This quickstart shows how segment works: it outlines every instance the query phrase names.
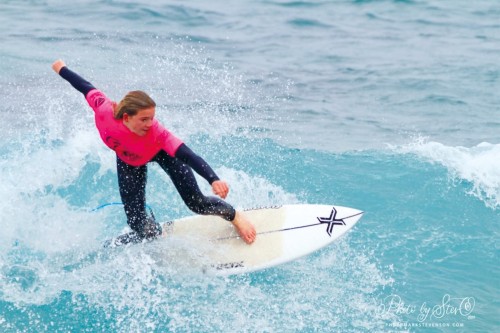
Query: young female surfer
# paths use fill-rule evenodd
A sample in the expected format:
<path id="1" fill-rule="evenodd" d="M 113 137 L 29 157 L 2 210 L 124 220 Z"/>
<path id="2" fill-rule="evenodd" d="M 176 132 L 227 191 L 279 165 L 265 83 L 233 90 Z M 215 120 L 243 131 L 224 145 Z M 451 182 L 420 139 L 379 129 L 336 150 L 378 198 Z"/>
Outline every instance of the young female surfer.
<path id="1" fill-rule="evenodd" d="M 146 211 L 146 199 L 145 194 L 147 175 L 147 163 L 156 161 L 169 176 L 186 205 L 196 214 L 216 215 L 232 222 L 240 236 L 247 244 L 253 243 L 256 236 L 255 228 L 243 215 L 226 202 L 218 198 L 202 194 L 192 171 L 194 170 L 211 184 L 213 192 L 222 199 L 226 198 L 229 188 L 226 182 L 219 179 L 213 170 L 204 159 L 197 155 L 183 142 L 160 124 L 155 117 L 155 102 L 143 91 L 131 91 L 117 104 L 90 83 L 68 68 L 62 60 L 56 60 L 52 66 L 53 70 L 84 95 L 90 107 L 94 110 L 96 126 L 104 143 L 116 153 L 118 182 L 120 195 L 123 202 L 128 224 L 134 232 L 122 236 L 118 241 L 119 244 L 141 241 L 158 237 L 162 232 L 160 225 L 154 221 L 154 217 L 148 217 Z"/>

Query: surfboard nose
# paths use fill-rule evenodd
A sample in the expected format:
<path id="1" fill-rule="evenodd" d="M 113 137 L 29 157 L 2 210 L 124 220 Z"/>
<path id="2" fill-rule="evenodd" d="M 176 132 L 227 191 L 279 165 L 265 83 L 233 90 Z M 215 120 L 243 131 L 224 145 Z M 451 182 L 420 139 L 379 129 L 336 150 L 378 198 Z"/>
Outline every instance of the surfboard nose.
<path id="1" fill-rule="evenodd" d="M 316 208 L 318 212 L 322 212 L 323 214 L 317 217 L 318 222 L 327 226 L 327 234 L 331 237 L 334 232 L 339 235 L 344 233 L 352 227 L 363 215 L 363 211 L 354 208 L 341 206 L 329 206 L 318 205 Z"/>

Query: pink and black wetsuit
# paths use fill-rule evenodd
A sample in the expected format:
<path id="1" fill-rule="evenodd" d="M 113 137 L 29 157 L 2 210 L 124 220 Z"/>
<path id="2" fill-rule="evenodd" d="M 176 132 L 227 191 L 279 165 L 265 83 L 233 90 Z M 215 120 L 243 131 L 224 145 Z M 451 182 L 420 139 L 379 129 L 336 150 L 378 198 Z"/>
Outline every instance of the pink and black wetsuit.
<path id="1" fill-rule="evenodd" d="M 141 166 L 147 164 L 162 149 L 171 156 L 175 156 L 176 151 L 184 143 L 166 129 L 154 118 L 151 127 L 144 136 L 137 135 L 124 125 L 122 119 L 118 119 L 114 118 L 113 111 L 116 104 L 108 98 L 104 93 L 97 89 L 92 89 L 86 95 L 86 99 L 89 105 L 95 111 L 95 124 L 104 143 L 110 148 L 115 151 L 118 157 L 124 162 L 133 166 Z"/>
<path id="2" fill-rule="evenodd" d="M 193 173 L 192 168 L 211 184 L 219 179 L 207 162 L 197 155 L 178 138 L 166 129 L 155 119 L 153 125 L 146 135 L 140 136 L 130 131 L 123 123 L 121 119 L 115 119 L 113 115 L 115 103 L 90 83 L 64 66 L 58 73 L 75 88 L 83 94 L 95 114 L 95 123 L 103 142 L 117 154 L 117 170 L 120 195 L 123 202 L 128 224 L 135 232 L 122 236 L 118 243 L 136 242 L 143 239 L 157 236 L 161 231 L 160 227 L 147 216 L 145 204 L 146 200 L 145 193 L 147 177 L 147 162 L 156 161 L 169 176 L 187 206 L 195 213 L 206 215 L 218 215 L 229 221 L 233 220 L 235 216 L 235 211 L 233 207 L 224 201 L 212 196 L 204 196 L 200 190 Z"/>

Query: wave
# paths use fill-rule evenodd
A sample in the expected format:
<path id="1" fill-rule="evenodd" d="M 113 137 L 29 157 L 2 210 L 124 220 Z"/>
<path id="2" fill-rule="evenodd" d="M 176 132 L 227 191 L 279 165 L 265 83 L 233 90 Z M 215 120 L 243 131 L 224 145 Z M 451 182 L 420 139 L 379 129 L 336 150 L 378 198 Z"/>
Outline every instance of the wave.
<path id="1" fill-rule="evenodd" d="M 288 23 L 292 26 L 300 28 L 303 27 L 310 27 L 327 28 L 331 28 L 331 26 L 318 20 L 305 18 L 294 18 L 296 19 L 289 20 Z"/>
<path id="2" fill-rule="evenodd" d="M 429 141 L 424 138 L 420 138 L 411 143 L 397 147 L 392 147 L 394 150 L 405 153 L 413 153 L 424 158 L 432 163 L 437 163 L 447 168 L 452 179 L 468 182 L 471 185 L 469 193 L 481 200 L 489 207 L 497 210 L 500 206 L 500 144 L 495 144 L 484 142 L 473 147 L 453 146 L 448 146 L 438 142 Z"/>
<path id="3" fill-rule="evenodd" d="M 392 314 L 378 312 L 380 300 L 396 289 L 395 284 L 418 284 L 423 275 L 430 279 L 443 266 L 459 270 L 464 258 L 483 254 L 482 266 L 473 271 L 460 272 L 466 281 L 477 281 L 476 272 L 488 271 L 495 264 L 488 254 L 495 241 L 484 237 L 495 230 L 491 210 L 479 207 L 482 203 L 463 194 L 463 186 L 448 188 L 446 181 L 449 170 L 443 167 L 458 159 L 473 161 L 483 151 L 487 159 L 497 156 L 497 145 L 484 144 L 471 148 L 449 147 L 433 142 L 415 142 L 411 145 L 384 150 L 331 153 L 281 146 L 269 139 L 225 134 L 216 139 L 206 134 L 194 133 L 186 137 L 193 149 L 208 159 L 219 175 L 231 184 L 230 200 L 241 208 L 288 203 L 334 203 L 364 209 L 367 214 L 351 233 L 328 248 L 298 261 L 254 274 L 224 278 L 207 277 L 190 269 L 189 260 L 203 260 L 204 244 L 174 238 L 161 242 L 106 252 L 99 250 L 103 240 L 125 231 L 126 226 L 122 207 L 108 208 L 90 212 L 98 204 L 118 200 L 114 155 L 102 145 L 94 129 L 87 128 L 74 132 L 74 138 L 63 140 L 48 135 L 49 140 L 37 139 L 22 150 L 11 149 L 3 152 L 7 162 L 0 163 L 2 208 L 0 212 L 0 306 L 9 309 L 4 318 L 16 317 L 25 319 L 8 323 L 10 331 L 23 330 L 23 320 L 41 331 L 47 331 L 43 325 L 54 321 L 55 330 L 71 328 L 68 318 L 73 318 L 82 327 L 90 330 L 90 324 L 72 316 L 64 309 L 78 307 L 85 316 L 95 317 L 99 325 L 110 331 L 139 330 L 147 324 L 153 330 L 167 327 L 173 330 L 230 331 L 238 325 L 274 329 L 289 323 L 303 328 L 383 331 L 387 323 L 403 319 Z M 148 201 L 161 221 L 190 215 L 163 171 L 152 165 L 149 172 Z M 433 295 L 447 289 L 451 279 L 446 275 L 431 288 Z M 246 316 L 235 316 L 230 309 L 248 303 L 242 313 L 261 318 L 257 324 Z M 474 218 L 467 222 L 462 219 L 468 212 L 460 209 L 475 202 Z M 398 274 L 411 272 L 415 264 L 426 266 L 417 276 L 402 277 Z M 205 192 L 210 190 L 208 185 L 201 183 Z M 484 296 L 475 289 L 475 297 Z M 39 172 L 41 164 L 47 172 Z"/>
<path id="4" fill-rule="evenodd" d="M 122 232 L 125 226 L 122 208 L 103 209 L 94 213 L 89 210 L 104 200 L 115 200 L 118 193 L 114 168 L 114 155 L 104 147 L 95 134 L 87 129 L 76 133 L 73 139 L 62 141 L 36 142 L 25 151 L 9 150 L 3 154 L 13 163 L 0 163 L 3 187 L 0 193 L 2 198 L 0 248 L 0 307 L 8 309 L 0 318 L 9 331 L 24 331 L 27 324 L 37 331 L 64 330 L 72 327 L 69 318 L 78 323 L 79 327 L 90 330 L 92 324 L 75 317 L 65 309 L 79 307 L 79 315 L 92 316 L 101 328 L 112 331 L 142 330 L 146 326 L 152 330 L 164 328 L 186 331 L 231 331 L 241 327 L 270 328 L 292 323 L 297 327 L 318 329 L 344 327 L 348 331 L 354 321 L 357 327 L 378 330 L 393 316 L 375 316 L 379 304 L 374 292 L 393 283 L 393 279 L 379 268 L 376 261 L 352 247 L 346 238 L 328 250 L 284 266 L 251 275 L 226 278 L 213 278 L 193 271 L 187 262 L 203 258 L 203 244 L 173 238 L 166 241 L 105 252 L 99 250 L 102 240 Z M 329 194 L 315 187 L 307 188 L 308 177 L 327 177 L 330 161 L 339 157 L 281 147 L 268 140 L 254 140 L 232 136 L 216 142 L 213 152 L 232 151 L 218 154 L 214 166 L 217 172 L 233 186 L 230 195 L 232 200 L 245 208 L 322 199 L 328 201 Z M 161 219 L 185 216 L 189 214 L 161 169 L 151 166 L 149 176 L 148 199 Z M 207 152 L 205 135 L 191 137 L 195 150 Z M 331 278 L 332 274 L 342 281 L 355 274 L 354 281 L 342 284 Z M 244 315 L 233 313 L 242 303 L 250 306 L 241 310 Z M 304 168 L 303 157 L 312 169 L 312 176 Z M 335 308 L 342 308 L 344 315 L 338 314 L 331 318 Z M 244 155 L 245 169 L 235 162 Z M 298 289 L 302 289 L 311 301 L 305 302 Z M 39 172 L 41 164 L 46 172 Z M 276 318 L 275 310 L 282 314 Z"/>

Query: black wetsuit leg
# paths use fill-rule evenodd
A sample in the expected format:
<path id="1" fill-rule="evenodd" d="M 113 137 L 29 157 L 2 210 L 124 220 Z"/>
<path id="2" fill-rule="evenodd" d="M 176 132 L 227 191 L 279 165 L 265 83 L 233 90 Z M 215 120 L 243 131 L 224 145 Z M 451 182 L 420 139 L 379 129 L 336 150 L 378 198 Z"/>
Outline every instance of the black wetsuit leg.
<path id="1" fill-rule="evenodd" d="M 124 163 L 117 155 L 117 169 L 119 189 L 121 198 L 127 218 L 127 221 L 132 230 L 139 232 L 142 230 L 142 225 L 147 218 L 145 202 L 146 204 L 146 197 L 147 165 L 136 167 Z"/>
<path id="2" fill-rule="evenodd" d="M 144 239 L 151 239 L 156 237 L 161 234 L 161 226 L 148 216 L 146 210 L 146 195 L 147 165 L 137 167 L 129 165 L 124 162 L 117 156 L 117 169 L 119 189 L 121 198 L 127 218 L 127 222 L 133 231 L 118 237 L 105 243 L 105 247 L 141 242 Z M 213 196 L 205 196 L 199 188 L 195 177 L 191 168 L 179 159 L 170 156 L 165 151 L 161 150 L 151 161 L 157 162 L 170 177 L 181 197 L 190 210 L 198 214 L 219 216 L 229 221 L 233 221 L 235 217 L 236 212 L 234 208 L 223 200 Z"/>
<path id="3" fill-rule="evenodd" d="M 160 235 L 162 231 L 161 226 L 155 222 L 153 216 L 148 217 L 146 210 L 146 193 L 147 169 L 147 165 L 136 167 L 124 163 L 117 155 L 117 169 L 120 194 L 127 218 L 127 222 L 133 231 L 133 232 L 120 236 L 114 241 L 115 245 L 140 242 L 144 239 L 153 239 Z"/>
<path id="4" fill-rule="evenodd" d="M 229 221 L 233 221 L 235 217 L 236 212 L 234 208 L 223 200 L 213 196 L 205 196 L 200 190 L 195 177 L 191 168 L 177 158 L 172 157 L 162 150 L 151 160 L 158 163 L 162 168 L 170 177 L 179 194 L 189 209 L 198 214 L 207 215 L 214 215 L 219 216 Z"/>

